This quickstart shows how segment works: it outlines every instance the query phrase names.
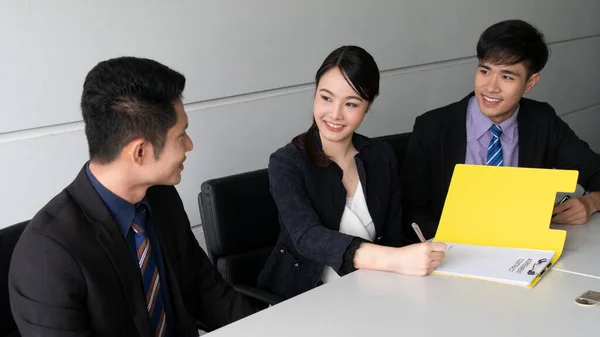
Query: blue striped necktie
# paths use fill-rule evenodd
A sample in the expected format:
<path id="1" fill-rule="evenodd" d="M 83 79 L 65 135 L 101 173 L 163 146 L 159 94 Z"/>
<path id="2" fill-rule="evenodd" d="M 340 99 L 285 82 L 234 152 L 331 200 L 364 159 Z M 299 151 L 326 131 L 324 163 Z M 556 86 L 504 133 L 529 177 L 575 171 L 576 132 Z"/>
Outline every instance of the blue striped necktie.
<path id="1" fill-rule="evenodd" d="M 501 127 L 495 124 L 493 124 L 489 129 L 492 134 L 492 137 L 489 144 L 487 154 L 487 158 L 486 165 L 491 166 L 503 166 L 503 161 L 502 148 L 501 144 L 500 137 L 503 131 Z"/>
<path id="2" fill-rule="evenodd" d="M 132 228 L 135 234 L 135 242 L 140 271 L 142 275 L 144 291 L 146 295 L 147 310 L 149 315 L 154 335 L 160 337 L 168 336 L 167 331 L 167 325 L 161 290 L 161 283 L 155 256 L 155 252 L 153 251 L 149 240 L 145 230 L 145 209 L 141 211 L 136 210 L 136 214 L 132 224 Z"/>

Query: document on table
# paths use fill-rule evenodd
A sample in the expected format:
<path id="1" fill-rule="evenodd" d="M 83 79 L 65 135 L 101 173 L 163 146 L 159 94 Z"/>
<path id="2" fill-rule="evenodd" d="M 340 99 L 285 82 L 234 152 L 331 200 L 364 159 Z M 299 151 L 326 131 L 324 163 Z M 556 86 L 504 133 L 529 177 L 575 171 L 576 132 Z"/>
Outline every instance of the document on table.
<path id="1" fill-rule="evenodd" d="M 433 273 L 438 275 L 471 278 L 522 286 L 530 286 L 535 279 L 540 275 L 556 255 L 553 251 L 485 246 L 451 243 L 446 242 L 446 257 L 442 263 Z"/>

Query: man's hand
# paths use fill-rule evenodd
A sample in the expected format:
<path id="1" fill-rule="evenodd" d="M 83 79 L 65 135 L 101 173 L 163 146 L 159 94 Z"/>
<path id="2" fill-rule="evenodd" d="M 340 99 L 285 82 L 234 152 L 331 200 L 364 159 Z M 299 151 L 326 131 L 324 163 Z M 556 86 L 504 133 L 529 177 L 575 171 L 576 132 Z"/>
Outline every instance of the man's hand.
<path id="1" fill-rule="evenodd" d="M 572 225 L 581 225 L 586 223 L 589 221 L 592 214 L 600 210 L 600 192 L 593 192 L 578 198 L 573 198 L 561 204 L 559 204 L 554 207 L 553 214 L 557 214 L 552 218 L 552 222 L 557 224 Z"/>

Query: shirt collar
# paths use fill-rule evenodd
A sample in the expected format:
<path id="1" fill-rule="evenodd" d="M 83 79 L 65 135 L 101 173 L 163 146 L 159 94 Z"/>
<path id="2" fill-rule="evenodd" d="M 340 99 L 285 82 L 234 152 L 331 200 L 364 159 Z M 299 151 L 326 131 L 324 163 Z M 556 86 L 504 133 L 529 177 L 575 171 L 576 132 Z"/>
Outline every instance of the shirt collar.
<path id="1" fill-rule="evenodd" d="M 145 208 L 149 212 L 151 211 L 149 203 L 146 197 L 141 201 L 134 205 L 125 200 L 113 193 L 105 187 L 94 177 L 89 168 L 89 161 L 86 165 L 86 173 L 92 185 L 108 209 L 111 215 L 118 226 L 122 235 L 126 237 L 131 227 L 137 209 Z"/>
<path id="2" fill-rule="evenodd" d="M 474 134 L 470 135 L 468 140 L 478 140 L 488 132 L 493 123 L 489 118 L 482 113 L 479 107 L 478 102 L 475 96 L 474 96 L 469 99 L 469 102 L 467 108 L 467 121 L 474 126 Z M 520 108 L 520 104 L 510 118 L 499 124 L 503 131 L 501 138 L 504 137 L 511 142 L 516 137 L 517 123 L 517 118 Z"/>

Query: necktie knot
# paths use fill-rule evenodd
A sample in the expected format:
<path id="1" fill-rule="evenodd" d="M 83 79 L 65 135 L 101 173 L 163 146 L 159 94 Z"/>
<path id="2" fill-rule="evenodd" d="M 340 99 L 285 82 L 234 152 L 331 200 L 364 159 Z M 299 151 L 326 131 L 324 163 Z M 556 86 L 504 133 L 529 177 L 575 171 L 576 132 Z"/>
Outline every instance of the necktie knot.
<path id="1" fill-rule="evenodd" d="M 489 129 L 493 136 L 497 138 L 499 138 L 503 131 L 501 127 L 499 125 L 493 124 Z"/>
<path id="2" fill-rule="evenodd" d="M 135 213 L 132 225 L 131 226 L 135 233 L 137 234 L 144 233 L 145 231 L 145 222 L 146 210 L 144 206 L 140 205 L 135 208 Z"/>

